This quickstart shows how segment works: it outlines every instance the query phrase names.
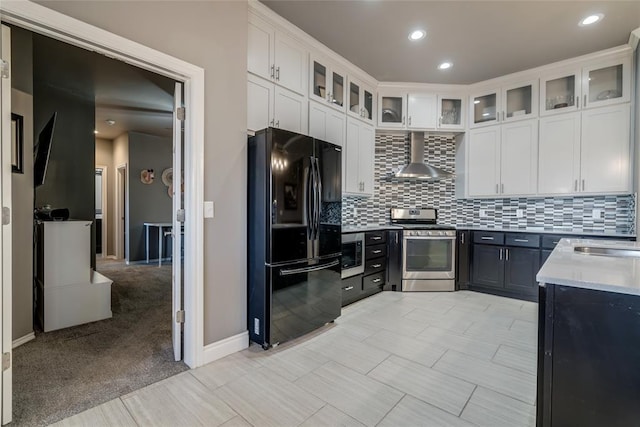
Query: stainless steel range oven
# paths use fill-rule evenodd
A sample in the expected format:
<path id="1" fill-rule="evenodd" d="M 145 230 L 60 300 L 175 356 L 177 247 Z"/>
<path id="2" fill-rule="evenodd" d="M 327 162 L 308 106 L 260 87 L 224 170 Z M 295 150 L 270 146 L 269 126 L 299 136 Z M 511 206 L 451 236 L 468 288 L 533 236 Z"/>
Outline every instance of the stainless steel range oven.
<path id="1" fill-rule="evenodd" d="M 403 227 L 402 236 L 402 291 L 455 291 L 455 253 L 456 233 L 453 227 L 436 224 L 437 212 L 433 209 L 394 209 L 392 211 L 392 222 Z"/>

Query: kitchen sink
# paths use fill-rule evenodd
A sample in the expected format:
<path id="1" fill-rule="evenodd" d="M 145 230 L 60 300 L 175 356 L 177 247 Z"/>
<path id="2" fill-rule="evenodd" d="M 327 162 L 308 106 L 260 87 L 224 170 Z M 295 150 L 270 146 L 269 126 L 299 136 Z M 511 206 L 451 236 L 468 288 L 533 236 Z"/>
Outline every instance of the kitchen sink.
<path id="1" fill-rule="evenodd" d="M 574 252 L 590 255 L 608 256 L 630 258 L 640 258 L 640 249 L 623 248 L 601 247 L 579 246 L 574 246 Z"/>

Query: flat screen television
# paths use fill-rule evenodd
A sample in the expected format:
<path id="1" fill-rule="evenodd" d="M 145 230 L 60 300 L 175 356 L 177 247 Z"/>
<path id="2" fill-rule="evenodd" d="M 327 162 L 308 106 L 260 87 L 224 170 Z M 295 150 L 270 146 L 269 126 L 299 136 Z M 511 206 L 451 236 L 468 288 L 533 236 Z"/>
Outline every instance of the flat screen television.
<path id="1" fill-rule="evenodd" d="M 57 114 L 55 111 L 39 134 L 36 146 L 34 148 L 34 186 L 37 187 L 44 184 L 48 164 L 50 155 L 52 140 Z"/>

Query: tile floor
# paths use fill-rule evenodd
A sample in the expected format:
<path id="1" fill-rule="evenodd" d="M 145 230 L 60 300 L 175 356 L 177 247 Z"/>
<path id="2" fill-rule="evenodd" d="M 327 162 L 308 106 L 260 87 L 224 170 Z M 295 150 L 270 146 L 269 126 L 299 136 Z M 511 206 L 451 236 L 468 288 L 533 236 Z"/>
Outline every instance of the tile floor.
<path id="1" fill-rule="evenodd" d="M 382 293 L 344 308 L 342 316 L 335 322 L 310 335 L 267 351 L 256 345 L 200 368 L 182 373 L 62 421 L 58 426 L 137 426 L 198 426 L 437 426 L 531 426 L 535 424 L 537 304 L 466 291 L 452 293 Z"/>

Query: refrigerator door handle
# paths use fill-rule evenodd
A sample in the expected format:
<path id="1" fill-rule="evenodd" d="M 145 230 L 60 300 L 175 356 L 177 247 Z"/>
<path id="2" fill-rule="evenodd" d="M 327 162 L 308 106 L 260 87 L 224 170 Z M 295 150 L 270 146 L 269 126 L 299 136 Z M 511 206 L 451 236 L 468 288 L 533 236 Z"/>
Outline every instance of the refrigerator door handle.
<path id="1" fill-rule="evenodd" d="M 306 191 L 305 198 L 306 206 L 307 234 L 309 237 L 309 239 L 313 239 L 313 225 L 312 214 L 314 209 L 312 196 L 313 190 L 313 156 L 309 159 L 311 159 L 307 173 Z"/>
<path id="2" fill-rule="evenodd" d="M 316 230 L 315 239 L 318 239 L 320 221 L 322 194 L 322 184 L 320 171 L 319 160 L 318 158 L 315 158 L 316 181 L 316 204 L 315 208 L 316 212 L 316 220 L 315 224 Z"/>
<path id="3" fill-rule="evenodd" d="M 280 270 L 280 276 L 284 276 L 304 273 L 317 271 L 337 266 L 340 262 L 339 260 L 335 260 L 331 262 L 326 264 L 308 267 L 294 269 L 284 270 Z"/>

